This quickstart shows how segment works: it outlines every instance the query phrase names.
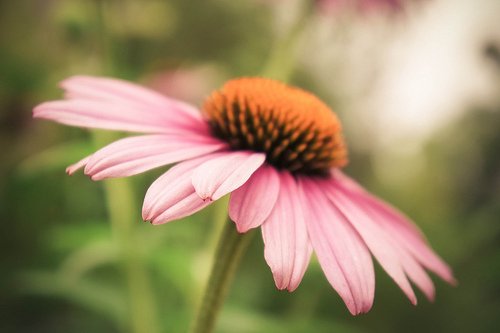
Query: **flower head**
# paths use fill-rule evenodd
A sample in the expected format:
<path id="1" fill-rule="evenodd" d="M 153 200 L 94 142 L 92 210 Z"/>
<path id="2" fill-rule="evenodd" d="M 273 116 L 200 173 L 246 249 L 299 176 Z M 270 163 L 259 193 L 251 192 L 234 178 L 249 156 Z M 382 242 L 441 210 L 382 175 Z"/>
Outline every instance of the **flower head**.
<path id="1" fill-rule="evenodd" d="M 242 78 L 227 82 L 222 89 L 213 93 L 207 100 L 202 109 L 212 129 L 214 135 L 228 143 L 233 150 L 251 150 L 265 153 L 267 162 L 280 170 L 286 170 L 295 174 L 328 174 L 330 168 L 341 167 L 347 163 L 347 154 L 341 133 L 340 123 L 336 116 L 326 105 L 313 95 L 300 89 L 287 86 L 277 81 L 260 78 Z"/>
<path id="2" fill-rule="evenodd" d="M 454 282 L 451 270 L 432 250 L 419 230 L 407 217 L 369 193 L 340 170 L 347 162 L 347 153 L 338 119 L 325 104 L 308 92 L 272 80 L 260 78 L 243 78 L 230 81 L 208 98 L 200 111 L 188 104 L 164 96 L 134 84 L 114 79 L 78 76 L 62 81 L 67 99 L 43 103 L 34 109 L 34 116 L 74 126 L 148 133 L 117 140 L 66 169 L 70 175 L 80 168 L 94 180 L 134 175 L 164 165 L 177 163 L 153 183 L 146 193 L 142 214 L 145 221 L 161 224 L 193 214 L 230 192 L 229 215 L 241 233 L 260 226 L 265 246 L 264 257 L 272 271 L 277 288 L 292 291 L 298 287 L 314 251 L 328 280 L 344 301 L 352 315 L 367 312 L 373 304 L 375 280 L 372 255 L 415 305 L 416 298 L 409 281 L 414 282 L 430 300 L 434 298 L 434 286 L 425 269 L 430 270 L 450 283 Z"/>
<path id="3" fill-rule="evenodd" d="M 347 9 L 355 10 L 361 13 L 384 12 L 396 12 L 402 10 L 405 1 L 399 0 L 353 0 L 355 1 L 347 0 L 315 0 L 317 6 L 322 10 L 326 12 L 331 13 L 341 11 Z"/>

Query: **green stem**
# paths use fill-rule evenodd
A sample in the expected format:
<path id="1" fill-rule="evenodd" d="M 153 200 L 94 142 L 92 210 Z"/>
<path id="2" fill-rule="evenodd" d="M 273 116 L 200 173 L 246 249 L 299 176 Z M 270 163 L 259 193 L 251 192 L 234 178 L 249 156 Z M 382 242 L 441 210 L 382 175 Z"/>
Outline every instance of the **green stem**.
<path id="1" fill-rule="evenodd" d="M 238 265 L 246 248 L 250 242 L 253 232 L 248 232 L 244 234 L 239 234 L 236 229 L 233 223 L 228 219 L 223 228 L 216 250 L 214 257 L 214 261 L 208 282 L 199 308 L 191 329 L 190 333 L 209 333 L 213 331 L 218 313 L 222 305 Z"/>
<path id="2" fill-rule="evenodd" d="M 205 288 L 203 297 L 196 316 L 191 327 L 191 333 L 209 333 L 213 332 L 217 316 L 223 303 L 236 269 L 241 259 L 243 252 L 247 248 L 250 239 L 254 232 L 248 232 L 244 234 L 237 233 L 236 229 L 232 222 L 228 219 L 224 224 L 214 257 L 214 261 L 208 282 Z M 305 0 L 302 4 L 304 10 L 302 15 L 298 18 L 296 23 L 293 25 L 285 38 L 281 38 L 276 42 L 262 71 L 261 76 L 277 79 L 286 82 L 289 80 L 294 68 L 298 46 L 303 41 L 305 28 L 309 22 L 311 5 L 309 4 L 309 0 Z"/>
<path id="3" fill-rule="evenodd" d="M 106 200 L 108 207 L 108 212 L 114 239 L 117 245 L 126 281 L 128 292 L 130 331 L 134 333 L 155 333 L 159 331 L 157 323 L 156 309 L 154 295 L 152 291 L 150 278 L 147 269 L 142 261 L 138 244 L 140 244 L 138 229 L 140 219 L 137 213 L 139 210 L 137 206 L 132 187 L 129 179 L 123 178 L 104 181 L 104 185 Z M 94 137 L 96 142 L 100 143 L 99 146 L 109 141 L 109 135 L 99 134 L 95 134 Z"/>

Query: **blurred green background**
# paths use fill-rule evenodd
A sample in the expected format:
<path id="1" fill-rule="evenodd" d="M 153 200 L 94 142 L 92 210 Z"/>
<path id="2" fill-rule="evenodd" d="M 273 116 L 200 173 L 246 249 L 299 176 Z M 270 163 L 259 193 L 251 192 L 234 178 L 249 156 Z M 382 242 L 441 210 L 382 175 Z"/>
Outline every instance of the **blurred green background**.
<path id="1" fill-rule="evenodd" d="M 277 47 L 300 14 L 295 1 L 163 0 L 21 0 L 0 2 L 0 214 L 3 230 L 0 234 L 0 332 L 186 332 L 207 273 L 225 200 L 183 221 L 155 227 L 140 221 L 140 209 L 146 188 L 165 168 L 128 179 L 94 183 L 81 174 L 65 176 L 64 168 L 113 138 L 108 135 L 31 119 L 31 108 L 44 100 L 62 98 L 56 83 L 73 74 L 109 75 L 134 81 L 199 105 L 203 98 L 227 79 L 243 75 L 259 75 L 271 54 L 282 57 L 284 66 L 295 63 L 290 82 L 314 92 L 332 106 L 345 122 L 345 135 L 350 146 L 351 162 L 346 171 L 374 193 L 397 205 L 418 223 L 435 249 L 453 267 L 460 285 L 454 289 L 436 278 L 437 301 L 429 304 L 419 292 L 419 306 L 413 307 L 378 265 L 375 304 L 370 313 L 352 318 L 313 260 L 298 290 L 291 294 L 277 291 L 263 256 L 262 239 L 256 236 L 239 269 L 216 329 L 220 332 L 496 332 L 500 326 L 500 76 L 500 28 L 496 19 L 500 13 L 494 1 L 476 1 L 472 12 L 466 1 L 432 0 L 413 5 L 406 12 L 323 12 L 313 8 L 300 41 L 287 53 Z M 385 77 L 402 79 L 396 86 L 412 93 L 401 100 Z M 432 67 L 417 67 L 426 55 L 433 59 Z M 383 111 L 397 109 L 397 118 Z M 427 129 L 410 136 L 415 127 Z M 432 85 L 432 95 L 422 89 Z"/>

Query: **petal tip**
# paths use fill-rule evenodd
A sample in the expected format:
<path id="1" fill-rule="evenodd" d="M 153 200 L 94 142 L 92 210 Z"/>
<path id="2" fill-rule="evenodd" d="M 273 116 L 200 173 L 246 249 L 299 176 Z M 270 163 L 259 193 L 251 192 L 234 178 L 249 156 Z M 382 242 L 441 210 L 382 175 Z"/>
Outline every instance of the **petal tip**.
<path id="1" fill-rule="evenodd" d="M 76 165 L 70 165 L 72 166 L 68 166 L 65 170 L 66 174 L 70 176 L 74 175 L 80 168 L 80 166 Z"/>
<path id="2" fill-rule="evenodd" d="M 446 282 L 450 284 L 450 285 L 454 287 L 458 287 L 459 283 L 459 281 L 452 275 L 451 275 L 446 279 L 445 280 Z"/>
<path id="3" fill-rule="evenodd" d="M 143 208 L 142 213 L 142 218 L 144 222 L 151 222 L 152 218 L 153 218 L 153 214 L 151 213 L 151 209 L 149 208 Z"/>
<path id="4" fill-rule="evenodd" d="M 359 314 L 365 314 L 369 312 L 372 308 L 372 304 L 370 304 L 366 306 L 359 311 Z"/>
<path id="5" fill-rule="evenodd" d="M 273 276 L 276 288 L 281 291 L 281 290 L 285 290 L 288 286 L 283 280 L 282 276 L 273 271 Z"/>
<path id="6" fill-rule="evenodd" d="M 164 224 L 166 221 L 159 220 L 155 218 L 153 218 L 148 221 L 151 225 L 157 225 Z"/>
<path id="7" fill-rule="evenodd" d="M 98 172 L 100 171 L 95 172 L 94 170 L 89 170 L 88 166 L 87 168 L 86 166 L 84 169 L 84 174 L 88 176 L 92 181 L 100 181 L 104 179 L 109 178 L 105 174 Z"/>
<path id="8" fill-rule="evenodd" d="M 161 221 L 160 223 L 160 221 L 156 221 L 153 219 L 148 219 L 146 220 L 145 218 L 144 222 L 146 222 L 153 226 L 158 226 L 165 223 L 166 222 Z"/>
<path id="9" fill-rule="evenodd" d="M 104 179 L 106 177 L 103 177 L 98 174 L 92 174 L 85 172 L 85 176 L 86 175 L 93 181 L 99 181 Z"/>
<path id="10" fill-rule="evenodd" d="M 347 308 L 350 313 L 352 316 L 356 316 L 360 314 L 360 310 L 359 312 L 355 305 L 347 305 Z"/>
<path id="11" fill-rule="evenodd" d="M 35 106 L 32 110 L 32 114 L 33 118 L 43 118 L 43 114 L 46 109 L 46 105 L 50 102 L 45 102 Z"/>
<path id="12" fill-rule="evenodd" d="M 231 217 L 231 213 L 229 211 L 229 216 L 230 220 L 234 223 L 236 227 L 236 231 L 240 234 L 243 234 L 249 231 L 249 228 L 245 227 L 247 226 L 242 226 L 241 223 L 236 222 L 237 219 Z"/>
<path id="13" fill-rule="evenodd" d="M 236 224 L 236 229 L 239 234 L 245 234 L 248 230 L 249 229 L 243 228 L 241 228 L 238 224 L 234 223 Z"/>

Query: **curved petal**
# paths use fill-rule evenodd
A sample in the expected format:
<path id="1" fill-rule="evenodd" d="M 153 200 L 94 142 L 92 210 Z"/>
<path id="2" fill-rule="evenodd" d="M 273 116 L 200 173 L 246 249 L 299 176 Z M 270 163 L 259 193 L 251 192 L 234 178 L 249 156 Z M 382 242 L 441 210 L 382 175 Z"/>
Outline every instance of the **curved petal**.
<path id="1" fill-rule="evenodd" d="M 261 153 L 245 152 L 232 152 L 206 162 L 199 166 L 193 174 L 192 179 L 193 186 L 200 197 L 204 200 L 216 200 L 242 186 L 250 177 L 265 161 L 265 154 Z"/>
<path id="2" fill-rule="evenodd" d="M 328 280 L 344 301 L 352 315 L 368 312 L 371 308 L 374 300 L 375 280 L 373 264 L 371 256 L 364 241 L 341 212 L 329 202 L 324 193 L 324 185 L 308 179 L 300 179 L 302 201 L 308 204 L 306 218 L 309 235 L 320 264 Z"/>
<path id="3" fill-rule="evenodd" d="M 425 237 L 418 227 L 400 212 L 395 208 L 384 202 L 369 192 L 353 179 L 345 174 L 341 171 L 337 169 L 332 170 L 332 174 L 334 181 L 340 186 L 347 191 L 351 193 L 356 193 L 360 195 L 360 199 L 367 202 L 367 204 L 369 200 L 372 206 L 376 206 L 386 211 L 392 211 L 393 214 L 398 216 L 401 221 L 399 222 L 402 224 L 408 229 L 410 229 L 414 234 L 423 239 L 426 238 Z"/>
<path id="4" fill-rule="evenodd" d="M 397 242 L 395 245 L 399 250 L 399 255 L 404 268 L 405 272 L 412 282 L 416 284 L 418 288 L 422 291 L 429 301 L 434 301 L 435 297 L 435 288 L 433 283 L 426 271 L 422 267 L 415 259 L 412 255 L 408 253 L 406 249 L 402 248 Z"/>
<path id="5" fill-rule="evenodd" d="M 302 204 L 298 196 L 298 188 L 294 178 L 287 172 L 283 172 L 279 174 L 280 186 L 279 195 L 275 205 L 269 216 L 262 225 L 262 234 L 265 246 L 264 255 L 266 261 L 270 267 L 275 281 L 276 287 L 281 290 L 286 289 L 291 292 L 297 288 L 301 281 L 309 262 L 312 251 L 307 232 L 302 208 Z"/>
<path id="6" fill-rule="evenodd" d="M 142 135 L 144 136 L 130 137 L 115 141 L 94 153 L 87 158 L 69 167 L 67 172 L 75 172 L 77 168 L 85 165 L 84 172 L 94 180 L 101 180 L 107 178 L 130 176 L 161 166 L 204 155 L 219 150 L 223 149 L 227 146 L 218 140 L 204 137 L 193 137 L 181 138 L 173 136 L 161 135 Z"/>
<path id="7" fill-rule="evenodd" d="M 157 108 L 155 109 L 145 105 L 139 105 L 129 104 L 125 101 L 105 101 L 85 99 L 72 99 L 47 102 L 41 104 L 34 108 L 33 115 L 36 118 L 41 118 L 72 126 L 135 132 L 160 133 L 194 133 L 209 136 L 209 132 L 208 125 L 202 120 L 169 109 L 168 105 L 161 109 Z"/>
<path id="8" fill-rule="evenodd" d="M 272 166 L 266 165 L 262 165 L 249 179 L 246 183 L 231 193 L 229 205 L 229 216 L 235 222 L 238 232 L 242 233 L 246 232 L 250 229 L 260 226 L 269 215 L 277 200 L 280 187 L 280 182 L 278 172 Z"/>
<path id="9" fill-rule="evenodd" d="M 394 239 L 415 258 L 418 262 L 431 271 L 435 273 L 444 280 L 451 284 L 456 284 L 456 281 L 450 268 L 431 248 L 423 235 L 416 225 L 410 219 L 393 207 L 379 199 L 365 190 L 352 179 L 339 171 L 335 172 L 334 177 L 337 181 L 339 186 L 341 186 L 353 196 L 357 202 L 362 202 L 366 210 L 376 216 L 376 221 L 386 230 L 388 234 L 394 235 Z"/>
<path id="10" fill-rule="evenodd" d="M 101 101 L 122 102 L 129 104 L 127 105 L 146 106 L 155 109 L 165 109 L 166 107 L 170 110 L 201 120 L 201 115 L 196 108 L 188 104 L 165 96 L 157 92 L 139 85 L 119 79 L 103 77 L 86 76 L 80 75 L 67 78 L 60 83 L 61 87 L 66 91 L 66 97 L 72 99 L 103 100 Z"/>
<path id="11" fill-rule="evenodd" d="M 199 165 L 208 160 L 218 156 L 214 154 L 205 156 L 192 160 L 177 164 L 161 176 L 149 187 L 144 200 L 142 212 L 142 216 L 145 221 L 150 221 L 154 224 L 160 224 L 168 222 L 188 216 L 198 211 L 211 204 L 211 201 L 204 201 L 197 195 L 192 185 L 191 180 L 192 173 Z"/>
<path id="12" fill-rule="evenodd" d="M 335 182 L 329 181 L 324 181 L 325 192 L 330 200 L 346 218 L 357 231 L 375 257 L 390 277 L 394 280 L 407 296 L 413 304 L 416 304 L 417 300 L 413 290 L 406 276 L 404 267 L 398 252 L 398 248 L 394 246 L 392 240 L 373 220 L 364 210 L 360 208 L 356 201 L 339 188 Z"/>

